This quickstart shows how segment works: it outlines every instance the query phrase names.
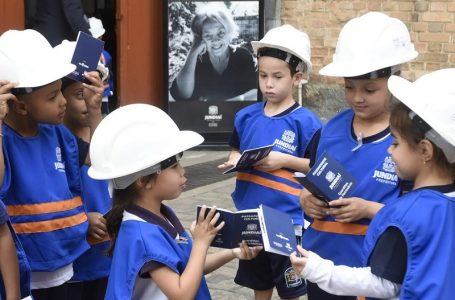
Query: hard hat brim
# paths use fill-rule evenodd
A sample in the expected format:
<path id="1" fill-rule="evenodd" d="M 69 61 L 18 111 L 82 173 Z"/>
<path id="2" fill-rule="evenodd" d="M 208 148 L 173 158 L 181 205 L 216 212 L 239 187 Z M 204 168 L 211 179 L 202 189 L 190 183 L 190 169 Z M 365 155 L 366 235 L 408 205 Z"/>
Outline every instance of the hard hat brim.
<path id="1" fill-rule="evenodd" d="M 258 49 L 267 47 L 268 48 L 273 48 L 281 50 L 292 54 L 302 60 L 305 64 L 307 68 L 307 74 L 311 73 L 312 68 L 312 64 L 309 60 L 305 58 L 288 48 L 282 46 L 269 43 L 265 43 L 260 41 L 251 41 L 252 46 L 255 54 L 257 55 Z"/>
<path id="2" fill-rule="evenodd" d="M 449 143 L 455 147 L 455 136 L 451 131 L 450 126 L 441 121 L 441 115 L 436 115 L 433 109 L 429 109 L 428 106 L 432 105 L 436 105 L 436 103 L 432 104 L 428 101 L 431 101 L 432 97 L 438 97 L 436 90 L 434 93 L 427 92 L 429 93 L 422 92 L 422 90 L 416 89 L 413 83 L 399 76 L 392 75 L 388 81 L 388 88 L 397 100 L 401 102 L 416 114 L 422 119 Z M 436 72 L 443 72 L 446 70 L 440 70 Z M 449 76 L 454 76 L 452 72 Z"/>

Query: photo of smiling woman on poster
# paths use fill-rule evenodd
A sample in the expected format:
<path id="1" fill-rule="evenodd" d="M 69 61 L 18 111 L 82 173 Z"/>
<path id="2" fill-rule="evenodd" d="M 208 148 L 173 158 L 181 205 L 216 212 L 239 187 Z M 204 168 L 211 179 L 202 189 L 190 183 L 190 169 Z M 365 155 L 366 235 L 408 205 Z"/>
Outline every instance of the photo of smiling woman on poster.
<path id="1" fill-rule="evenodd" d="M 230 1 L 238 4 L 228 4 L 229 9 L 224 2 L 204 2 L 190 1 L 187 7 L 180 6 L 188 11 L 194 10 L 194 16 L 191 21 L 190 30 L 192 40 L 184 41 L 184 36 L 174 36 L 174 40 L 169 39 L 170 53 L 170 70 L 169 74 L 170 86 L 170 101 L 257 101 L 257 80 L 256 61 L 252 54 L 247 48 L 249 42 L 246 38 L 253 40 L 258 37 L 247 35 L 257 35 L 257 33 L 248 32 L 248 28 L 258 26 L 250 26 L 249 22 L 257 21 L 257 16 L 248 11 L 248 1 Z M 180 58 L 187 51 L 184 61 Z M 176 51 L 171 52 L 172 45 Z"/>

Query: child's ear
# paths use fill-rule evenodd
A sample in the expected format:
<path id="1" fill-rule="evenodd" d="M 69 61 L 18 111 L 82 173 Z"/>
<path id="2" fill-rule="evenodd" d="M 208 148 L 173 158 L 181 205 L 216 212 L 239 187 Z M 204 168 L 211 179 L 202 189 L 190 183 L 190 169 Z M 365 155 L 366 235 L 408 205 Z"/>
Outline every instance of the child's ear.
<path id="1" fill-rule="evenodd" d="M 434 149 L 433 144 L 429 141 L 430 140 L 424 139 L 419 142 L 419 149 L 423 162 L 425 163 L 433 158 L 434 153 Z"/>
<path id="2" fill-rule="evenodd" d="M 300 82 L 303 78 L 303 74 L 302 72 L 299 72 L 295 73 L 293 77 L 294 85 L 294 86 L 298 86 Z"/>
<path id="3" fill-rule="evenodd" d="M 21 115 L 27 115 L 28 111 L 27 110 L 25 101 L 22 101 L 19 97 L 15 97 L 15 98 L 10 100 L 10 108 L 18 114 Z"/>

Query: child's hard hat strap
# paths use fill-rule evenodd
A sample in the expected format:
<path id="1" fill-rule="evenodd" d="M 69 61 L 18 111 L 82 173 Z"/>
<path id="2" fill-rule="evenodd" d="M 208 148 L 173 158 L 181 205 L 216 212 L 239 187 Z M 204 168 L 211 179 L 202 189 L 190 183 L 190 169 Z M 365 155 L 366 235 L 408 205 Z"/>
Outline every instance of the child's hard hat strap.
<path id="1" fill-rule="evenodd" d="M 274 48 L 264 47 L 265 48 L 260 48 L 257 53 L 257 57 L 266 56 L 277 58 L 286 62 L 294 69 L 297 70 L 297 69 L 302 62 L 302 60 L 288 52 L 278 49 Z"/>

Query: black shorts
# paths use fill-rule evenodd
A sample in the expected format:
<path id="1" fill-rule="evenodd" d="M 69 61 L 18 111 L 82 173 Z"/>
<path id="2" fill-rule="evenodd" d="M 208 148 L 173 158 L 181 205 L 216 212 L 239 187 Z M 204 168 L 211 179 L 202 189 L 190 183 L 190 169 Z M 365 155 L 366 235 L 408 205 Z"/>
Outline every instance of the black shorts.
<path id="1" fill-rule="evenodd" d="M 306 283 L 301 277 L 297 275 L 292 267 L 289 257 L 272 253 L 266 252 L 264 250 L 259 253 L 257 257 L 249 261 L 243 260 L 239 260 L 239 267 L 234 281 L 238 284 L 254 290 L 267 290 L 276 287 L 279 296 L 283 299 L 295 298 L 306 294 Z"/>

